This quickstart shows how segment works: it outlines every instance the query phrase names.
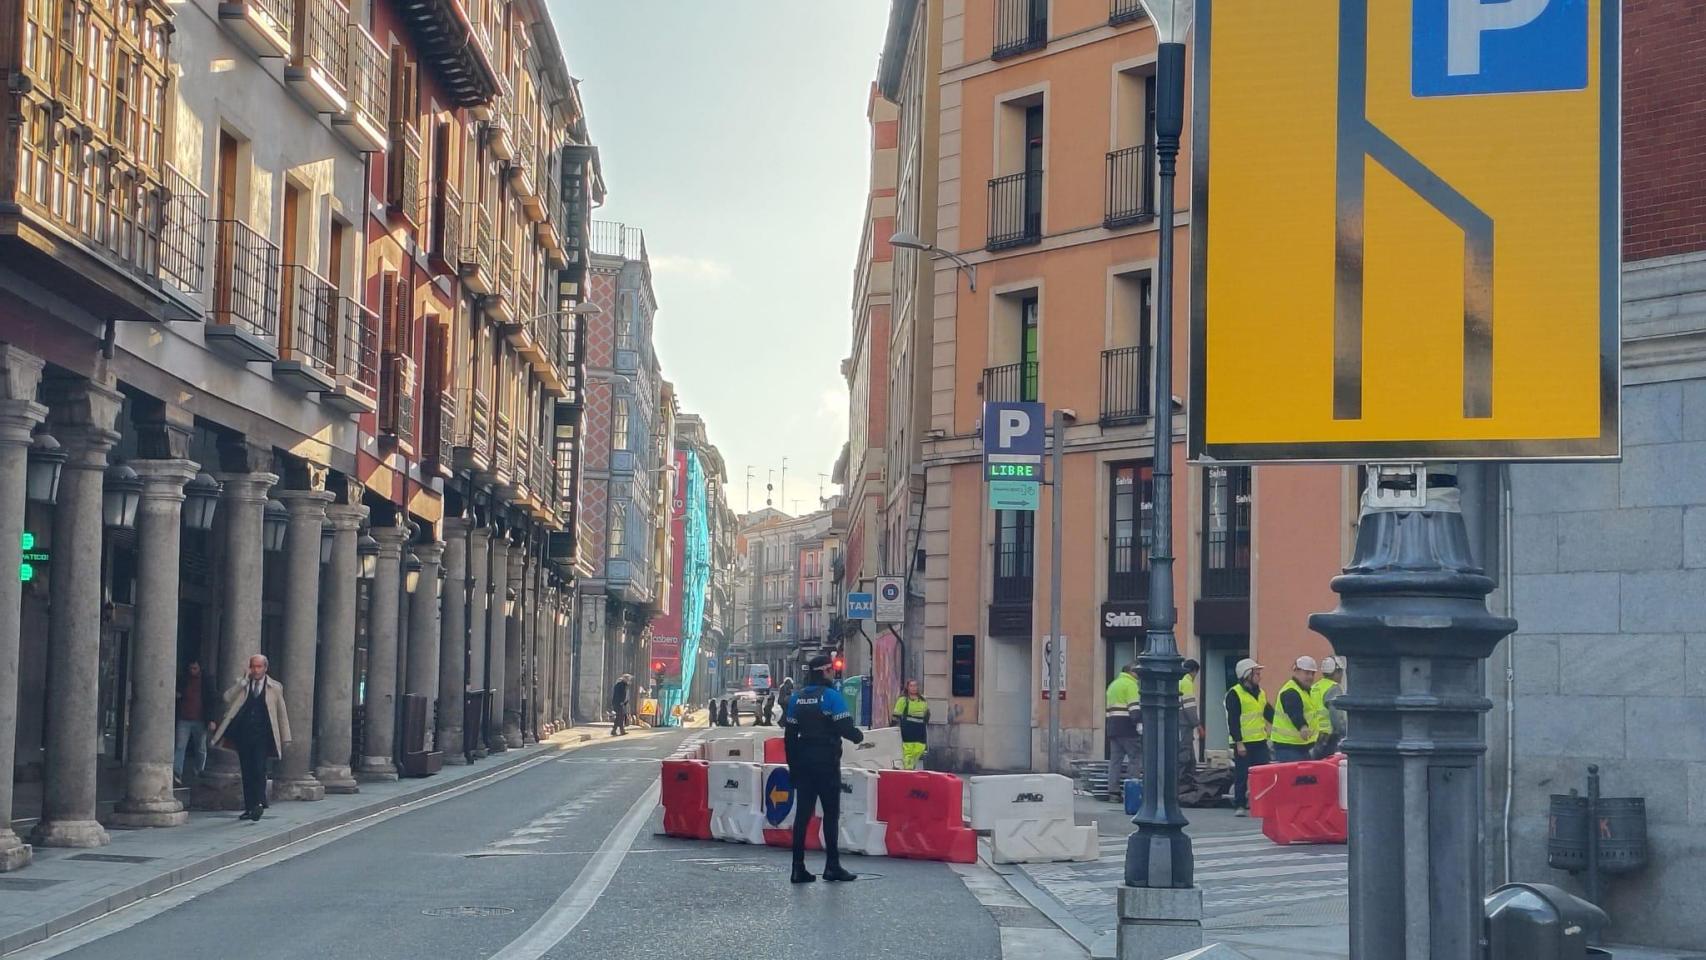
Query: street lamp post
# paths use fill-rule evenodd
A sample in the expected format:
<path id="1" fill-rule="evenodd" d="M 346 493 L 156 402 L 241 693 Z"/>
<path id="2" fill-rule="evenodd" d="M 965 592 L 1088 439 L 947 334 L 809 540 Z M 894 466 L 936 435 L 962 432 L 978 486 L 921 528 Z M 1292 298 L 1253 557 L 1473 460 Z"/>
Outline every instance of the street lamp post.
<path id="1" fill-rule="evenodd" d="M 1172 387 L 1175 185 L 1177 162 L 1184 122 L 1185 41 L 1194 11 L 1194 0 L 1141 0 L 1157 35 L 1156 149 L 1159 171 L 1159 245 L 1154 363 L 1153 438 L 1153 521 L 1145 647 L 1138 660 L 1143 726 L 1143 803 L 1134 820 L 1139 829 L 1128 840 L 1118 914 L 1117 955 L 1123 960 L 1169 957 L 1201 946 L 1201 890 L 1193 886 L 1193 851 L 1177 796 L 1180 729 L 1178 681 L 1184 672 L 1174 632 L 1176 616 L 1173 588 L 1172 505 Z"/>

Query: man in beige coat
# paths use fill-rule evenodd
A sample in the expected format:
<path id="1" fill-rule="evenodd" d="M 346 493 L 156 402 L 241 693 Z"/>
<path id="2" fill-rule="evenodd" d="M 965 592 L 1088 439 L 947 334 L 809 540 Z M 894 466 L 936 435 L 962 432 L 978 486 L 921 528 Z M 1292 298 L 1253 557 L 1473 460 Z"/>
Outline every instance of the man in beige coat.
<path id="1" fill-rule="evenodd" d="M 268 658 L 257 653 L 249 658 L 247 675 L 234 683 L 224 694 L 225 713 L 213 736 L 214 742 L 238 753 L 242 778 L 245 810 L 240 819 L 260 820 L 266 801 L 267 760 L 281 756 L 283 747 L 291 738 L 282 685 L 268 676 Z"/>

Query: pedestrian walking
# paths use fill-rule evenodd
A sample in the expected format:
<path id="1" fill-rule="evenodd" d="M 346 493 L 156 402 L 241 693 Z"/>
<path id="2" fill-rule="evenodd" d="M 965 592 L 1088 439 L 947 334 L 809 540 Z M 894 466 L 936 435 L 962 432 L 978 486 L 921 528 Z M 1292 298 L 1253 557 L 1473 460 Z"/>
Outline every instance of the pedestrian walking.
<path id="1" fill-rule="evenodd" d="M 242 782 L 244 811 L 240 819 L 259 820 L 266 805 L 267 761 L 282 756 L 283 747 L 291 738 L 282 685 L 268 676 L 269 660 L 264 655 L 256 654 L 249 658 L 247 676 L 237 680 L 224 694 L 225 713 L 211 739 L 238 754 Z"/>
<path id="2" fill-rule="evenodd" d="M 844 696 L 830 685 L 831 657 L 820 654 L 810 659 L 802 687 L 784 704 L 782 718 L 785 754 L 795 795 L 791 883 L 809 883 L 817 879 L 806 868 L 804 857 L 809 823 L 814 809 L 821 807 L 821 823 L 826 860 L 822 877 L 829 881 L 852 881 L 856 875 L 842 868 L 839 858 L 839 813 L 841 794 L 840 760 L 842 739 L 861 744 L 864 736 L 855 724 Z"/>
<path id="3" fill-rule="evenodd" d="M 1295 661 L 1291 677 L 1279 692 L 1272 722 L 1271 738 L 1273 761 L 1279 763 L 1295 762 L 1308 759 L 1317 738 L 1315 727 L 1310 723 L 1313 701 L 1310 691 L 1316 680 L 1318 665 L 1312 657 L 1305 655 Z"/>
<path id="4" fill-rule="evenodd" d="M 185 666 L 177 686 L 175 718 L 174 777 L 175 785 L 181 786 L 190 752 L 193 748 L 195 774 L 199 777 L 205 769 L 210 734 L 216 726 L 211 716 L 219 704 L 219 694 L 210 676 L 203 673 L 199 660 L 192 659 Z"/>
<path id="5" fill-rule="evenodd" d="M 929 702 L 921 696 L 918 680 L 907 680 L 902 696 L 895 701 L 891 714 L 900 729 L 902 744 L 902 769 L 915 770 L 920 768 L 921 761 L 926 749 L 927 725 L 930 714 Z"/>
<path id="6" fill-rule="evenodd" d="M 1310 720 L 1317 734 L 1317 742 L 1311 756 L 1318 759 L 1327 757 L 1337 753 L 1345 733 L 1346 719 L 1344 711 L 1334 707 L 1332 702 L 1344 694 L 1344 659 L 1329 655 L 1320 662 L 1320 677 L 1310 689 L 1314 710 Z"/>
<path id="7" fill-rule="evenodd" d="M 1235 665 L 1236 682 L 1226 695 L 1224 702 L 1230 741 L 1234 754 L 1234 804 L 1236 816 L 1248 816 L 1248 778 L 1249 768 L 1269 763 L 1269 727 L 1275 714 L 1260 685 L 1262 666 L 1246 657 Z"/>
<path id="8" fill-rule="evenodd" d="M 1132 771 L 1141 769 L 1141 744 L 1140 695 L 1135 662 L 1123 666 L 1106 690 L 1105 727 L 1108 763 L 1108 796 L 1110 801 L 1123 803 L 1123 786 L 1126 778 Z"/>
<path id="9" fill-rule="evenodd" d="M 611 731 L 612 736 L 626 735 L 629 714 L 628 705 L 632 676 L 625 673 L 619 676 L 611 691 L 611 700 L 613 719 Z"/>

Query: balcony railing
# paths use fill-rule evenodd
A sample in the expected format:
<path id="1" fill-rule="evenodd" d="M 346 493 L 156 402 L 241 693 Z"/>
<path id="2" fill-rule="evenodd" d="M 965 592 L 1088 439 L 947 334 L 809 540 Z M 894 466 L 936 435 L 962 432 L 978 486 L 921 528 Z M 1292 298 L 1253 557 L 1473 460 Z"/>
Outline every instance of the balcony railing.
<path id="1" fill-rule="evenodd" d="M 508 415 L 500 411 L 495 415 L 494 448 L 493 459 L 495 471 L 509 473 L 512 449 L 512 428 Z"/>
<path id="2" fill-rule="evenodd" d="M 496 279 L 494 275 L 495 241 L 491 212 L 487 206 L 475 200 L 465 201 L 464 212 L 464 242 L 461 248 L 461 273 L 475 294 L 486 294 L 492 291 Z"/>
<path id="3" fill-rule="evenodd" d="M 991 179 L 988 183 L 988 232 L 987 249 L 994 250 L 1036 243 L 1041 239 L 1041 199 L 1043 171 L 1039 168 Z"/>
<path id="4" fill-rule="evenodd" d="M 453 466 L 456 435 L 456 405 L 454 396 L 448 391 L 438 391 L 435 404 L 431 391 L 435 385 L 429 384 L 423 429 L 422 450 L 424 457 L 447 469 Z"/>
<path id="5" fill-rule="evenodd" d="M 463 234 L 463 203 L 456 188 L 449 181 L 439 180 L 433 196 L 435 231 L 432 241 L 434 254 L 444 266 L 453 271 L 460 269 Z"/>
<path id="6" fill-rule="evenodd" d="M 333 373 L 334 363 L 333 335 L 335 315 L 339 298 L 337 289 L 313 270 L 298 264 L 286 264 L 283 269 L 283 313 L 287 327 L 281 349 L 281 358 L 312 366 L 328 374 Z"/>
<path id="7" fill-rule="evenodd" d="M 1217 599 L 1249 598 L 1251 570 L 1251 519 L 1252 497 L 1251 472 L 1248 466 L 1210 466 L 1205 469 L 1202 515 L 1202 597 Z"/>
<path id="8" fill-rule="evenodd" d="M 594 221 L 591 225 L 591 247 L 594 254 L 616 257 L 629 260 L 637 260 L 641 258 L 644 250 L 644 235 L 640 228 L 627 226 L 621 223 L 604 221 Z"/>
<path id="9" fill-rule="evenodd" d="M 280 252 L 277 245 L 241 220 L 214 220 L 216 235 L 215 285 L 213 314 L 215 323 L 231 326 L 268 343 L 277 344 L 280 286 Z"/>
<path id="10" fill-rule="evenodd" d="M 393 438 L 399 443 L 412 446 L 416 438 L 415 364 L 411 356 L 388 353 L 382 357 L 380 393 L 380 432 Z"/>
<path id="11" fill-rule="evenodd" d="M 1103 426 L 1134 422 L 1147 418 L 1151 407 L 1151 348 L 1147 345 L 1108 349 L 1102 352 L 1101 375 L 1101 412 L 1100 421 Z"/>
<path id="12" fill-rule="evenodd" d="M 347 87 L 345 110 L 333 118 L 334 125 L 357 149 L 371 153 L 384 151 L 388 144 L 386 114 L 388 102 L 388 54 L 363 26 L 351 23 L 347 28 L 345 83 Z"/>
<path id="13" fill-rule="evenodd" d="M 985 402 L 1009 402 L 1034 401 L 1038 399 L 1038 363 L 1030 361 L 993 367 L 984 369 L 983 394 Z"/>
<path id="14" fill-rule="evenodd" d="M 256 57 L 288 57 L 291 51 L 294 26 L 294 11 L 290 0 L 220 0 L 218 7 L 219 21 Z"/>
<path id="15" fill-rule="evenodd" d="M 188 293 L 200 293 L 205 282 L 207 209 L 207 193 L 169 164 L 165 169 L 166 198 L 160 248 L 160 276 L 182 291 Z"/>
<path id="16" fill-rule="evenodd" d="M 1110 600 L 1141 600 L 1148 596 L 1149 565 L 1148 560 L 1148 545 L 1140 538 L 1125 537 L 1114 539 L 1110 542 L 1108 596 Z"/>
<path id="17" fill-rule="evenodd" d="M 370 397 L 376 395 L 379 377 L 379 325 L 377 313 L 349 297 L 340 297 L 338 315 L 336 373 L 357 385 L 365 388 Z"/>
<path id="18" fill-rule="evenodd" d="M 992 59 L 1000 59 L 1010 57 L 1045 46 L 1048 39 L 1048 0 L 996 0 L 995 29 Z"/>
<path id="19" fill-rule="evenodd" d="M 457 393 L 457 408 L 461 415 L 457 421 L 455 446 L 468 449 L 480 461 L 489 465 L 491 450 L 491 433 L 489 403 L 485 395 L 479 391 L 463 386 Z"/>
<path id="20" fill-rule="evenodd" d="M 1106 155 L 1106 201 L 1104 226 L 1111 229 L 1149 221 L 1155 217 L 1156 186 L 1153 150 L 1147 146 L 1141 145 L 1110 152 Z"/>
<path id="21" fill-rule="evenodd" d="M 994 551 L 994 571 L 992 589 L 992 601 L 997 604 L 1027 604 L 1032 601 L 1034 589 L 1032 545 L 1028 542 L 1017 541 L 996 543 Z"/>
<path id="22" fill-rule="evenodd" d="M 393 120 L 390 126 L 389 174 L 387 180 L 387 203 L 392 212 L 402 215 L 418 227 L 422 221 L 421 141 L 419 134 L 410 123 Z"/>
<path id="23" fill-rule="evenodd" d="M 284 72 L 284 78 L 310 103 L 322 112 L 341 113 L 347 106 L 350 31 L 348 27 L 351 13 L 341 0 L 294 0 L 293 57 Z"/>
<path id="24" fill-rule="evenodd" d="M 1110 0 L 1109 16 L 1108 21 L 1110 25 L 1115 25 L 1133 22 L 1144 18 L 1145 13 L 1141 0 Z"/>

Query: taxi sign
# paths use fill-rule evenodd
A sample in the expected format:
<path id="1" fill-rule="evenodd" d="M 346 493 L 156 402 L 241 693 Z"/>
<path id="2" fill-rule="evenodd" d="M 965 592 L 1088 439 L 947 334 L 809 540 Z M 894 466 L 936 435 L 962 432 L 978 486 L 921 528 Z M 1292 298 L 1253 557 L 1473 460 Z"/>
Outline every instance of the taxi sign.
<path id="1" fill-rule="evenodd" d="M 1309 0 L 1200 0 L 1196 31 L 1193 148 L 1190 455 L 1198 461 L 1521 459 L 1609 459 L 1618 455 L 1620 248 L 1620 4 L 1612 0 Z"/>

